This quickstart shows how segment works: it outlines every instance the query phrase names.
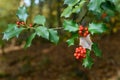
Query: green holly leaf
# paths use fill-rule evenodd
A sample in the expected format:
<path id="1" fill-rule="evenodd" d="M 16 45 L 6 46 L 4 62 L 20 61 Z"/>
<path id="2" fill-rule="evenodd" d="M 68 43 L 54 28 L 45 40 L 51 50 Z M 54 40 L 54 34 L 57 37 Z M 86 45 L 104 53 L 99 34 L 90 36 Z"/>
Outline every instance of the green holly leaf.
<path id="1" fill-rule="evenodd" d="M 46 18 L 45 17 L 41 15 L 37 15 L 36 17 L 35 15 L 34 22 L 34 23 L 43 25 L 44 27 L 46 20 Z"/>
<path id="2" fill-rule="evenodd" d="M 28 37 L 26 41 L 26 43 L 24 47 L 25 48 L 27 48 L 31 46 L 32 41 L 35 37 L 36 33 L 34 33 Z"/>
<path id="3" fill-rule="evenodd" d="M 77 13 L 80 12 L 81 9 L 86 1 L 84 0 L 82 0 L 78 5 L 74 7 L 72 11 L 73 13 Z"/>
<path id="4" fill-rule="evenodd" d="M 99 33 L 97 34 L 99 34 L 107 31 L 108 29 L 105 24 L 101 23 L 90 23 L 88 28 L 91 34 Z"/>
<path id="5" fill-rule="evenodd" d="M 63 24 L 64 30 L 66 30 L 70 32 L 76 32 L 77 31 L 79 27 L 77 23 L 76 23 L 71 20 L 64 20 Z"/>
<path id="6" fill-rule="evenodd" d="M 91 11 L 97 12 L 100 13 L 101 12 L 101 8 L 100 7 L 101 3 L 105 2 L 105 0 L 90 0 L 88 5 L 88 9 Z"/>
<path id="7" fill-rule="evenodd" d="M 46 39 L 49 39 L 49 32 L 47 28 L 43 26 L 40 26 L 35 29 L 35 30 L 38 36 L 40 36 Z"/>
<path id="8" fill-rule="evenodd" d="M 71 38 L 66 41 L 68 44 L 68 46 L 70 46 L 74 45 L 75 39 L 79 38 L 78 37 L 78 34 L 76 34 L 72 35 L 72 38 Z"/>
<path id="9" fill-rule="evenodd" d="M 72 12 L 71 13 L 72 9 L 72 6 L 67 6 L 69 7 L 65 8 L 61 15 L 61 17 L 66 17 L 64 18 L 70 17 L 70 16 Z"/>
<path id="10" fill-rule="evenodd" d="M 96 56 L 101 57 L 102 56 L 102 52 L 101 51 L 98 47 L 97 43 L 93 43 L 92 48 L 92 49 L 94 52 Z"/>
<path id="11" fill-rule="evenodd" d="M 64 4 L 66 4 L 70 6 L 73 6 L 81 0 L 64 0 Z"/>
<path id="12" fill-rule="evenodd" d="M 17 11 L 17 14 L 16 14 L 20 20 L 26 22 L 28 16 L 26 7 L 24 6 L 20 7 L 19 7 Z"/>
<path id="13" fill-rule="evenodd" d="M 3 38 L 4 40 L 8 40 L 14 37 L 18 37 L 19 35 L 25 28 L 20 27 L 19 29 L 15 24 L 9 24 L 7 29 L 6 30 L 5 32 L 4 30 L 4 34 Z"/>
<path id="14" fill-rule="evenodd" d="M 54 43 L 57 44 L 59 40 L 59 37 L 57 31 L 52 29 L 48 29 L 49 31 L 49 40 Z"/>
<path id="15" fill-rule="evenodd" d="M 83 59 L 83 64 L 82 64 L 85 68 L 89 68 L 90 69 L 91 68 L 93 64 L 93 60 L 90 55 L 90 50 L 87 50 L 86 57 L 87 58 Z"/>

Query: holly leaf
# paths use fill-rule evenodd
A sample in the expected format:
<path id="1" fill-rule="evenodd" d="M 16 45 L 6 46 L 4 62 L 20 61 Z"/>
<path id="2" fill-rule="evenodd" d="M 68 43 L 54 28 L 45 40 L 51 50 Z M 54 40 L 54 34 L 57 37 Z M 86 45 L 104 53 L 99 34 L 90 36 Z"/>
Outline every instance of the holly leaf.
<path id="1" fill-rule="evenodd" d="M 76 32 L 77 31 L 79 27 L 77 23 L 76 23 L 71 20 L 64 20 L 63 24 L 64 30 L 66 30 L 70 32 Z"/>
<path id="2" fill-rule="evenodd" d="M 27 48 L 31 46 L 32 41 L 35 37 L 36 33 L 34 33 L 28 37 L 26 41 L 26 43 L 24 47 L 25 48 Z"/>
<path id="3" fill-rule="evenodd" d="M 64 0 L 64 4 L 66 4 L 70 6 L 74 6 L 78 1 L 79 3 L 79 0 Z"/>
<path id="4" fill-rule="evenodd" d="M 46 39 L 49 39 L 49 32 L 47 28 L 43 26 L 40 26 L 35 29 L 35 30 L 38 36 L 40 36 Z"/>
<path id="5" fill-rule="evenodd" d="M 72 36 L 73 37 L 67 40 L 68 46 L 70 46 L 74 45 L 75 39 L 78 38 L 78 34 L 76 34 Z"/>
<path id="6" fill-rule="evenodd" d="M 101 8 L 100 7 L 101 3 L 105 2 L 105 0 L 90 0 L 88 5 L 88 9 L 91 11 L 97 12 L 100 13 L 101 12 Z"/>
<path id="7" fill-rule="evenodd" d="M 4 33 L 3 38 L 3 40 L 8 40 L 14 37 L 18 37 L 19 35 L 25 28 L 20 27 L 19 29 L 15 24 L 9 24 L 8 27 L 5 32 L 2 33 Z"/>
<path id="8" fill-rule="evenodd" d="M 80 44 L 78 45 L 80 45 L 84 48 L 86 48 L 90 50 L 91 50 L 91 49 L 93 42 L 91 41 L 90 34 L 86 37 L 80 37 Z"/>
<path id="9" fill-rule="evenodd" d="M 99 33 L 98 34 L 105 32 L 106 31 L 107 31 L 108 28 L 107 28 L 105 24 L 101 23 L 90 23 L 88 28 L 91 34 Z"/>
<path id="10" fill-rule="evenodd" d="M 70 16 L 72 12 L 71 13 L 72 7 L 73 6 L 67 6 L 69 7 L 65 8 L 61 15 L 61 17 L 66 17 L 64 18 L 70 17 Z"/>
<path id="11" fill-rule="evenodd" d="M 46 21 L 46 18 L 45 17 L 41 15 L 37 15 L 37 17 L 36 15 L 33 22 L 37 24 L 40 24 L 44 26 Z"/>
<path id="12" fill-rule="evenodd" d="M 94 52 L 96 56 L 101 57 L 102 56 L 102 52 L 101 51 L 98 47 L 97 43 L 93 43 L 92 48 L 92 49 Z"/>
<path id="13" fill-rule="evenodd" d="M 28 16 L 26 7 L 24 6 L 20 7 L 19 7 L 17 11 L 17 14 L 16 14 L 20 20 L 26 22 Z"/>
<path id="14" fill-rule="evenodd" d="M 85 68 L 89 68 L 90 69 L 91 68 L 93 64 L 93 60 L 90 55 L 90 50 L 87 50 L 86 54 L 86 58 L 83 59 L 83 64 L 82 64 Z"/>
<path id="15" fill-rule="evenodd" d="M 59 37 L 57 31 L 52 29 L 48 29 L 49 31 L 49 40 L 54 43 L 57 44 L 59 40 Z"/>
<path id="16" fill-rule="evenodd" d="M 82 0 L 79 4 L 74 7 L 72 11 L 73 13 L 77 13 L 80 12 L 81 9 L 86 1 Z"/>

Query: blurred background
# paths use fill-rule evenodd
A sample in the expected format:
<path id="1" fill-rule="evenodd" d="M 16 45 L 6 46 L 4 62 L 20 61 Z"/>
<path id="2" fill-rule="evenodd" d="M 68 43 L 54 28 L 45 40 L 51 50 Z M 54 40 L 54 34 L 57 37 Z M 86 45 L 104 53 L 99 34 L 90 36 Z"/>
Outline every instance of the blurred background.
<path id="1" fill-rule="evenodd" d="M 23 4 L 27 6 L 29 17 L 27 21 L 27 23 L 32 23 L 32 19 L 33 19 L 35 15 L 40 14 L 44 15 L 46 17 L 47 21 L 46 26 L 51 27 L 62 27 L 62 20 L 64 18 L 60 18 L 60 16 L 65 6 L 64 4 L 63 6 L 63 0 L 0 0 L 0 80 L 120 80 L 120 18 L 120 14 L 116 13 L 117 15 L 108 19 L 110 20 L 105 22 L 109 27 L 110 28 L 109 33 L 101 35 L 92 37 L 94 41 L 98 42 L 99 46 L 102 51 L 103 55 L 102 58 L 97 58 L 93 56 L 94 60 L 94 64 L 92 68 L 90 69 L 86 69 L 82 67 L 81 62 L 75 59 L 73 55 L 74 54 L 74 50 L 78 45 L 77 41 L 76 44 L 77 45 L 70 47 L 69 48 L 65 42 L 65 40 L 71 35 L 68 33 L 66 34 L 63 30 L 59 30 L 60 36 L 61 36 L 60 40 L 61 40 L 58 45 L 55 45 L 44 39 L 36 37 L 33 42 L 32 46 L 30 48 L 24 49 L 23 48 L 26 38 L 29 34 L 29 33 L 24 34 L 24 33 L 20 35 L 20 38 L 16 39 L 17 38 L 12 39 L 9 41 L 3 41 L 2 38 L 3 34 L 2 33 L 7 27 L 8 24 L 12 23 L 16 23 L 18 20 L 16 16 L 16 12 L 19 6 L 23 5 Z M 93 17 L 94 16 L 89 13 L 85 18 L 82 23 L 86 23 L 90 21 L 91 17 Z M 74 19 L 79 18 L 77 19 L 81 19 L 80 15 L 81 16 L 84 12 L 84 9 L 83 12 L 79 15 L 73 14 L 72 17 Z M 78 21 L 79 23 L 79 20 L 75 20 Z"/>

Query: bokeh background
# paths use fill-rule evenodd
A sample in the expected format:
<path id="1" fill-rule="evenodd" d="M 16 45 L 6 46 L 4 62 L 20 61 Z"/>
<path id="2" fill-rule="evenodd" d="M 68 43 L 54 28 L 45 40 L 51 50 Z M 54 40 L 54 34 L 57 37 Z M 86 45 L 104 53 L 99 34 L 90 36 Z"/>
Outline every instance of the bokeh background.
<path id="1" fill-rule="evenodd" d="M 103 55 L 101 58 L 97 58 L 93 56 L 94 60 L 94 64 L 92 68 L 90 69 L 86 69 L 81 65 L 81 61 L 76 60 L 73 55 L 75 47 L 77 47 L 78 45 L 77 41 L 75 46 L 68 47 L 65 41 L 70 35 L 69 33 L 66 34 L 63 30 L 59 30 L 60 36 L 61 36 L 60 40 L 61 40 L 58 45 L 55 45 L 44 39 L 36 37 L 33 42 L 32 46 L 30 48 L 24 49 L 23 48 L 25 41 L 27 36 L 29 36 L 29 33 L 22 33 L 18 39 L 14 38 L 9 41 L 3 41 L 2 38 L 3 34 L 2 33 L 7 27 L 8 24 L 12 23 L 16 23 L 18 20 L 16 16 L 16 10 L 17 10 L 19 6 L 23 5 L 23 4 L 27 6 L 29 17 L 27 21 L 27 23 L 32 23 L 32 19 L 33 19 L 35 15 L 40 14 L 44 15 L 46 17 L 47 21 L 46 25 L 49 27 L 62 27 L 62 20 L 64 18 L 60 18 L 61 12 L 62 12 L 64 7 L 65 7 L 63 4 L 63 0 L 0 0 L 0 80 L 120 80 L 120 16 L 118 13 L 113 17 L 109 19 L 109 22 L 106 22 L 110 29 L 108 33 L 101 35 L 92 37 L 94 41 L 98 42 L 99 46 L 102 51 Z M 91 15 L 88 14 L 83 23 L 88 22 L 91 20 Z M 78 18 L 78 19 L 82 17 L 80 17 L 84 12 L 83 10 L 83 13 L 79 15 L 73 14 L 72 17 L 74 19 Z"/>

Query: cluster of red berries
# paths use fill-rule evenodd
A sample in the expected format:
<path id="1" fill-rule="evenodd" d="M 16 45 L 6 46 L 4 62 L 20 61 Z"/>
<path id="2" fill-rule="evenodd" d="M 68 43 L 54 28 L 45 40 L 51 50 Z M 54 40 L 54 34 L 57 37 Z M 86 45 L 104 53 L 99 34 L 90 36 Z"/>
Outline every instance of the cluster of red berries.
<path id="1" fill-rule="evenodd" d="M 82 59 L 86 57 L 86 49 L 81 46 L 77 48 L 76 49 L 74 55 L 76 58 L 77 59 Z"/>
<path id="2" fill-rule="evenodd" d="M 17 21 L 16 23 L 18 27 L 26 25 L 25 24 L 25 22 L 21 21 Z"/>
<path id="3" fill-rule="evenodd" d="M 83 27 L 82 24 L 79 28 L 79 32 L 78 32 L 80 36 L 85 37 L 89 34 L 88 28 L 87 27 Z"/>
<path id="4" fill-rule="evenodd" d="M 18 27 L 23 26 L 26 24 L 25 22 L 21 21 L 17 21 L 16 23 Z M 29 27 L 32 27 L 34 25 L 30 24 L 29 23 Z"/>

